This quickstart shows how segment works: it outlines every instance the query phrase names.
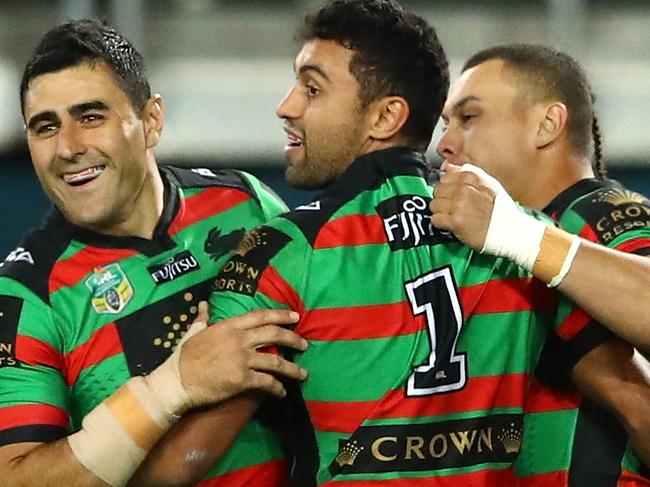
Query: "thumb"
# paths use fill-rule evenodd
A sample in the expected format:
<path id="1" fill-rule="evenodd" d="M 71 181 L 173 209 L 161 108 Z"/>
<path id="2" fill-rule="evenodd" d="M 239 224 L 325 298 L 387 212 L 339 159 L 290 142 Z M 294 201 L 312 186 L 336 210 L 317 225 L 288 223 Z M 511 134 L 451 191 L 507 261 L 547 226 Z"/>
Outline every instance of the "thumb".
<path id="1" fill-rule="evenodd" d="M 491 189 L 497 193 L 505 191 L 503 187 L 499 181 L 495 178 L 482 169 L 470 163 L 465 163 L 460 169 L 461 172 L 471 172 L 477 175 L 484 184 Z"/>
<path id="2" fill-rule="evenodd" d="M 202 322 L 207 323 L 209 318 L 208 305 L 207 301 L 202 300 L 198 304 L 198 313 L 193 322 L 195 323 L 198 322 Z"/>

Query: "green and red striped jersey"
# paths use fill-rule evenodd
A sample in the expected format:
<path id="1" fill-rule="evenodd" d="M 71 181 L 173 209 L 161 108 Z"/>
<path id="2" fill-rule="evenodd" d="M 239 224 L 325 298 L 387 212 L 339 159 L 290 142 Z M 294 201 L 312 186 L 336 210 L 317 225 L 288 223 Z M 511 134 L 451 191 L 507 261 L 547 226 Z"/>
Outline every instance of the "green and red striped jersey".
<path id="1" fill-rule="evenodd" d="M 586 324 L 582 312 L 569 308 L 556 315 L 556 294 L 512 263 L 475 253 L 448 234 L 431 228 L 428 206 L 437 174 L 422 154 L 399 147 L 363 155 L 314 201 L 276 219 L 247 235 L 217 278 L 210 303 L 213 321 L 259 308 L 291 308 L 302 315 L 296 330 L 309 341 L 309 350 L 294 355 L 294 360 L 310 372 L 301 388 L 317 445 L 317 484 L 330 487 L 365 486 L 512 486 L 515 481 L 511 466 L 520 449 L 524 399 L 531 374 L 547 336 L 556 331 L 570 339 Z M 301 450 L 312 449 L 307 439 Z"/>
<path id="2" fill-rule="evenodd" d="M 538 373 L 540 379 L 533 382 L 527 403 L 524 436 L 524 446 L 515 466 L 520 485 L 531 487 L 631 487 L 650 486 L 650 470 L 642 465 L 629 446 L 627 434 L 614 415 L 577 392 L 573 386 L 546 380 L 553 363 L 563 363 L 562 355 L 565 344 L 554 341 L 544 350 Z M 650 201 L 642 195 L 628 190 L 612 180 L 584 179 L 571 186 L 556 197 L 544 211 L 560 223 L 563 228 L 586 239 L 621 251 L 650 256 Z"/>
<path id="3" fill-rule="evenodd" d="M 256 178 L 240 171 L 162 167 L 161 172 L 165 186 L 164 208 L 152 239 L 106 236 L 73 226 L 54 210 L 41 229 L 30 234 L 23 245 L 10 254 L 0 268 L 0 445 L 22 442 L 51 442 L 79 429 L 83 417 L 133 376 L 147 374 L 167 358 L 196 315 L 198 301 L 207 299 L 210 287 L 220 267 L 247 231 L 286 210 L 284 204 Z M 250 457 L 225 460 L 212 473 L 212 477 L 225 473 L 227 479 L 209 485 L 276 485 L 272 482 L 249 483 L 250 473 L 259 463 L 271 461 L 278 480 L 286 476 L 281 450 L 274 436 L 267 436 L 266 425 L 253 421 L 237 440 L 249 445 Z M 259 437 L 262 448 L 257 449 L 250 439 Z"/>

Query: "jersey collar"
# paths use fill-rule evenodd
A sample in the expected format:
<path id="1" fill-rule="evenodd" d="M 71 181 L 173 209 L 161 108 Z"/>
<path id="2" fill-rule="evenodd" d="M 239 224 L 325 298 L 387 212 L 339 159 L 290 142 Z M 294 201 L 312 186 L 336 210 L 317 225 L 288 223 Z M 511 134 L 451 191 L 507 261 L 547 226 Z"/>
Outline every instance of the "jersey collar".
<path id="1" fill-rule="evenodd" d="M 604 186 L 603 180 L 595 178 L 587 178 L 579 181 L 563 191 L 552 200 L 542 211 L 554 219 L 558 220 L 569 206 L 578 198 Z"/>

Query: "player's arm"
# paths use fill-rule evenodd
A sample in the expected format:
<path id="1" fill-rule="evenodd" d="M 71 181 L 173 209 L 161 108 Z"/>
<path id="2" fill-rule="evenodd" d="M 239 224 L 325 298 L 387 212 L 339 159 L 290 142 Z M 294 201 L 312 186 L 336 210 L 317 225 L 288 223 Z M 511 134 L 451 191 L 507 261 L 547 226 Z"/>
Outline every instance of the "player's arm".
<path id="1" fill-rule="evenodd" d="M 650 350 L 650 323 L 647 318 L 650 313 L 650 261 L 644 257 L 613 250 L 589 242 L 562 230 L 548 225 L 519 210 L 502 186 L 494 179 L 477 168 L 461 171 L 457 166 L 447 165 L 447 169 L 435 191 L 435 198 L 431 201 L 432 223 L 438 228 L 450 230 L 462 241 L 476 250 L 513 260 L 550 285 L 559 285 L 559 289 L 587 311 L 591 315 L 614 332 L 642 350 Z M 466 164 L 465 169 L 472 167 Z"/>
<path id="2" fill-rule="evenodd" d="M 301 311 L 294 301 L 296 295 L 288 289 L 299 290 L 303 267 L 302 252 L 288 236 L 272 227 L 265 226 L 251 232 L 240 244 L 240 248 L 223 267 L 216 279 L 210 299 L 210 322 L 218 322 L 217 327 L 222 326 L 223 320 L 249 312 L 258 313 L 289 313 L 289 309 Z M 187 416 L 157 445 L 148 459 L 153 465 L 148 469 L 146 462 L 141 470 L 146 469 L 147 474 L 163 482 L 182 474 L 188 483 L 196 482 L 215 464 L 268 395 L 262 391 L 241 395 L 220 405 Z M 283 344 L 263 337 L 247 345 L 255 349 L 273 344 Z M 283 361 L 277 353 L 268 350 L 257 354 L 271 361 Z M 138 472 L 132 485 L 140 485 L 139 480 L 142 472 Z M 307 345 L 305 341 L 300 347 L 291 347 L 301 350 Z M 285 321 L 290 327 L 294 322 Z M 224 428 L 229 433 L 224 436 Z M 217 440 L 214 435 L 221 435 Z"/>
<path id="3" fill-rule="evenodd" d="M 627 432 L 635 452 L 646 465 L 650 465 L 650 364 L 624 340 L 612 339 L 593 349 L 576 364 L 571 373 L 571 378 L 580 391 L 586 396 L 614 412 Z"/>
<path id="4" fill-rule="evenodd" d="M 558 287 L 560 291 L 570 297 L 599 321 L 606 325 L 615 333 L 644 351 L 650 351 L 650 310 L 647 305 L 650 301 L 650 258 L 615 250 L 581 239 L 579 249 L 567 274 Z"/>
<path id="5" fill-rule="evenodd" d="M 220 326 L 205 328 L 205 324 L 195 324 L 173 354 L 148 376 L 132 378 L 116 392 L 101 403 L 84 418 L 81 430 L 55 442 L 17 442 L 0 447 L 0 470 L 3 474 L 3 485 L 14 486 L 48 485 L 113 486 L 125 485 L 148 453 L 188 409 L 219 403 L 245 391 L 258 390 L 278 396 L 284 395 L 284 388 L 276 375 L 300 380 L 305 374 L 296 365 L 271 355 L 258 353 L 255 349 L 261 344 L 273 343 L 300 349 L 304 347 L 302 339 L 292 332 L 272 324 L 296 321 L 296 317 L 285 311 L 268 310 L 225 321 Z M 10 380 L 14 374 L 22 372 L 17 368 L 0 379 L 0 386 L 6 395 L 8 388 L 19 388 L 19 382 Z M 154 478 L 147 478 L 147 472 L 143 472 L 142 485 L 163 485 L 153 460 L 149 469 Z M 30 367 L 24 367 L 25 373 L 29 373 Z M 161 479 L 169 486 L 168 479 Z"/>

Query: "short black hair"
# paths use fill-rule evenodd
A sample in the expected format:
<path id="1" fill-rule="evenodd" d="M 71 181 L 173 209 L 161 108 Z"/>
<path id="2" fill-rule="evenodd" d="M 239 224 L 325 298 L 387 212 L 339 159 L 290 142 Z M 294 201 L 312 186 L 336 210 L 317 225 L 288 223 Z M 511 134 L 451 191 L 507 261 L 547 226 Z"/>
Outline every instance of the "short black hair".
<path id="1" fill-rule="evenodd" d="M 21 107 L 24 115 L 24 99 L 30 81 L 40 75 L 55 72 L 84 63 L 105 63 L 111 70 L 118 84 L 127 95 L 137 115 L 141 116 L 143 109 L 151 95 L 150 86 L 144 72 L 144 65 L 142 56 L 134 47 L 129 40 L 105 23 L 94 19 L 80 19 L 64 23 L 50 30 L 44 35 L 27 64 L 23 73 L 20 89 Z"/>
<path id="2" fill-rule="evenodd" d="M 303 28 L 296 36 L 298 40 L 307 41 L 314 39 L 333 40 L 354 51 L 348 69 L 360 85 L 359 96 L 363 107 L 384 96 L 401 96 L 409 103 L 410 115 L 401 133 L 415 144 L 424 148 L 428 146 L 448 93 L 449 85 L 449 73 L 446 55 L 433 27 L 420 17 L 411 12 L 405 11 L 395 0 L 335 0 L 313 14 L 306 17 Z"/>
<path id="3" fill-rule="evenodd" d="M 526 93 L 535 102 L 553 99 L 564 103 L 568 111 L 567 132 L 573 148 L 577 153 L 585 157 L 590 158 L 593 143 L 594 159 L 594 167 L 601 176 L 606 175 L 602 160 L 601 137 L 598 120 L 594 108 L 595 99 L 586 74 L 581 65 L 569 55 L 548 46 L 536 44 L 505 44 L 482 50 L 471 57 L 462 68 L 463 72 L 489 60 L 501 60 L 518 75 L 518 80 L 524 83 Z"/>

